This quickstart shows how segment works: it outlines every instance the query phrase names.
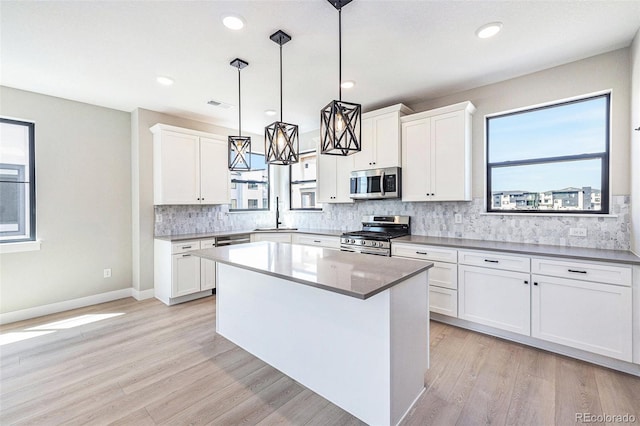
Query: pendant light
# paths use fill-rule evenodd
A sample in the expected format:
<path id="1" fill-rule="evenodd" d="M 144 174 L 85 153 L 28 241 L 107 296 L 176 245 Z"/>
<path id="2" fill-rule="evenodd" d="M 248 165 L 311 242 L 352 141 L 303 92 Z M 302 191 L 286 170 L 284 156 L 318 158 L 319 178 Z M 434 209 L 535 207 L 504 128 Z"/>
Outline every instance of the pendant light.
<path id="1" fill-rule="evenodd" d="M 230 62 L 230 65 L 238 69 L 238 105 L 239 125 L 238 136 L 228 136 L 229 152 L 229 159 L 228 164 L 229 170 L 236 171 L 247 171 L 251 169 L 251 136 L 241 136 L 241 79 L 240 74 L 241 70 L 249 65 L 247 61 L 237 58 Z"/>
<path id="2" fill-rule="evenodd" d="M 321 110 L 321 123 L 320 127 L 321 139 L 321 154 L 334 155 L 341 155 L 345 156 L 359 152 L 361 149 L 361 105 L 342 101 L 341 97 L 342 91 L 342 78 L 341 67 L 342 63 L 341 30 L 341 8 L 353 0 L 327 0 L 338 10 L 339 20 L 339 100 L 334 100 Z"/>
<path id="3" fill-rule="evenodd" d="M 280 121 L 276 121 L 265 128 L 265 145 L 266 159 L 268 164 L 287 165 L 297 163 L 299 158 L 299 150 L 298 127 L 297 125 L 286 123 L 282 121 L 282 46 L 291 40 L 290 36 L 280 29 L 269 37 L 269 38 L 280 46 Z"/>

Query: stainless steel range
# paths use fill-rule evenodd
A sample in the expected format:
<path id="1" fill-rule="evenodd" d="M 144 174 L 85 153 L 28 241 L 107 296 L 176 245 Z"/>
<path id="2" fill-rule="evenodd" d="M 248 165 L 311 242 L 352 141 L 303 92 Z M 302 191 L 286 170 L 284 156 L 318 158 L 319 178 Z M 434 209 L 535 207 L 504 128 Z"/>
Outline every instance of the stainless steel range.
<path id="1" fill-rule="evenodd" d="M 408 235 L 410 231 L 410 216 L 363 216 L 362 221 L 362 231 L 346 232 L 341 235 L 341 250 L 369 254 L 385 256 L 391 256 L 391 240 L 397 237 Z"/>

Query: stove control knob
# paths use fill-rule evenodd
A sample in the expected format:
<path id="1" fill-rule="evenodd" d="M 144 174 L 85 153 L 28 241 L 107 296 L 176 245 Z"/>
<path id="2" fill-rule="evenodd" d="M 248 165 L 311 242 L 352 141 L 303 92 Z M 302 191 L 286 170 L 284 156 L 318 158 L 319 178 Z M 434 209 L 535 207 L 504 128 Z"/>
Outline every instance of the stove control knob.
<path id="1" fill-rule="evenodd" d="M 348 242 L 353 244 L 354 242 L 355 244 L 355 240 L 354 239 L 350 239 L 349 241 L 348 239 Z"/>
<path id="2" fill-rule="evenodd" d="M 361 245 L 365 245 L 367 243 L 363 240 L 361 240 L 360 243 Z"/>
<path id="3" fill-rule="evenodd" d="M 375 247 L 379 244 L 376 242 L 372 242 L 371 245 L 373 247 Z"/>

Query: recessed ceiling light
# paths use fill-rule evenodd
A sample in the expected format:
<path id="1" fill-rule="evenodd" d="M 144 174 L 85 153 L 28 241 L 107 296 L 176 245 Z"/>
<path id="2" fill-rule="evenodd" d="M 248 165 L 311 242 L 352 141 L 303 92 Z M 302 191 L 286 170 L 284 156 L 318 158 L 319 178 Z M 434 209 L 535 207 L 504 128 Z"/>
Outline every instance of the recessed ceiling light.
<path id="1" fill-rule="evenodd" d="M 229 14 L 230 15 L 225 15 L 222 20 L 223 20 L 223 24 L 228 28 L 232 30 L 239 30 L 243 28 L 245 24 L 244 20 L 241 16 L 237 15 Z"/>
<path id="2" fill-rule="evenodd" d="M 350 89 L 354 87 L 355 85 L 355 81 L 349 80 L 342 82 L 340 86 L 344 89 Z"/>
<path id="3" fill-rule="evenodd" d="M 482 26 L 476 30 L 476 35 L 480 38 L 489 38 L 495 36 L 501 29 L 503 24 L 500 22 L 492 22 Z"/>
<path id="4" fill-rule="evenodd" d="M 269 110 L 265 110 L 265 114 L 269 116 L 274 116 L 276 115 L 276 111 L 271 109 L 267 109 Z"/>
<path id="5" fill-rule="evenodd" d="M 156 80 L 157 80 L 158 83 L 163 85 L 168 86 L 172 85 L 174 82 L 174 80 L 172 78 L 164 76 L 158 76 Z"/>

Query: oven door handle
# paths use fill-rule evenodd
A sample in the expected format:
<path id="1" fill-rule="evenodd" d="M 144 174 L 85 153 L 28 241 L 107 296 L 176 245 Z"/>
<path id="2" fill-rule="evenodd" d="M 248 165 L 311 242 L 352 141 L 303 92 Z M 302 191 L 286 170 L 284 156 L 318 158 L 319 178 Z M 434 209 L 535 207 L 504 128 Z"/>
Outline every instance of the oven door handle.
<path id="1" fill-rule="evenodd" d="M 384 184 L 385 172 L 383 171 L 381 175 L 380 188 L 381 196 L 385 196 Z"/>

